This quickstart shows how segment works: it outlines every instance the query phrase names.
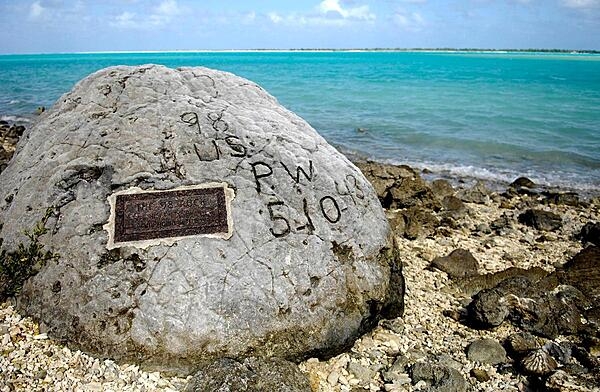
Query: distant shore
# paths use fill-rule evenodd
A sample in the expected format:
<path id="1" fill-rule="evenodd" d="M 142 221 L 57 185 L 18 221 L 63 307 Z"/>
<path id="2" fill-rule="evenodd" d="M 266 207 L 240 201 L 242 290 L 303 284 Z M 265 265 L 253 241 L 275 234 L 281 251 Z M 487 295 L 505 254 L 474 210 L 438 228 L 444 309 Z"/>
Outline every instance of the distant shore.
<path id="1" fill-rule="evenodd" d="M 522 49 L 508 48 L 501 49 L 479 48 L 284 48 L 280 49 L 274 48 L 251 48 L 247 49 L 239 48 L 231 49 L 193 49 L 171 50 L 145 50 L 123 51 L 102 51 L 68 52 L 3 53 L 0 53 L 0 56 L 15 55 L 41 55 L 64 54 L 117 54 L 122 53 L 126 54 L 145 53 L 235 53 L 274 52 L 292 53 L 295 52 L 422 52 L 427 53 L 431 52 L 448 53 L 511 53 L 542 54 L 569 54 L 596 55 L 600 54 L 600 50 L 584 49 L 555 49 L 533 48 Z"/>

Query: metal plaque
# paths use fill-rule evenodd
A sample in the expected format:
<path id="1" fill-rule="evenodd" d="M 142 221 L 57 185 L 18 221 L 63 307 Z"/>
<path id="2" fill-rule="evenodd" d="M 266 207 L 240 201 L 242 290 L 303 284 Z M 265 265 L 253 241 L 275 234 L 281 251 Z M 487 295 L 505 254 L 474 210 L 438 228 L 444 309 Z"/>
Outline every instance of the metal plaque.
<path id="1" fill-rule="evenodd" d="M 230 232 L 230 221 L 228 211 L 228 196 L 226 191 L 233 192 L 222 185 L 212 187 L 204 186 L 165 191 L 151 191 L 127 192 L 113 195 L 114 230 L 111 243 L 134 242 L 202 235 L 227 237 Z"/>

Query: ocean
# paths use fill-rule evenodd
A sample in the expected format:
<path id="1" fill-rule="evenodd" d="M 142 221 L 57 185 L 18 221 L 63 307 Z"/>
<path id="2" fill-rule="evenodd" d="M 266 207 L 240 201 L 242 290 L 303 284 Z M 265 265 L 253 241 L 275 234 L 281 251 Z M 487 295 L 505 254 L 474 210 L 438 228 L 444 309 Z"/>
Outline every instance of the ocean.
<path id="1" fill-rule="evenodd" d="M 285 106 L 305 119 L 332 144 L 346 154 L 397 164 L 407 164 L 427 172 L 428 176 L 467 180 L 481 179 L 502 186 L 520 176 L 525 176 L 542 185 L 572 190 L 585 194 L 600 194 L 600 55 L 506 52 L 259 52 L 80 53 L 73 54 L 0 55 L 0 118 L 10 120 L 31 121 L 38 106 L 49 107 L 79 80 L 92 72 L 111 65 L 162 64 L 170 67 L 187 66 L 205 66 L 231 72 L 259 83 Z"/>

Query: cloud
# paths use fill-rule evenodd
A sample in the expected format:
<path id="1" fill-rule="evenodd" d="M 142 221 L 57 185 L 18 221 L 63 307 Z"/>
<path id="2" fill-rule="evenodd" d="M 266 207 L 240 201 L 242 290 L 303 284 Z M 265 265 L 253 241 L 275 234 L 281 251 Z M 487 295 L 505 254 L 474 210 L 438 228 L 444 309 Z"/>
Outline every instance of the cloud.
<path id="1" fill-rule="evenodd" d="M 365 20 L 370 21 L 376 18 L 375 14 L 371 13 L 368 5 L 365 5 L 353 7 L 349 7 L 345 8 L 340 4 L 340 0 L 324 0 L 318 5 L 318 9 L 322 15 L 334 16 L 336 15 L 344 19 L 350 19 Z"/>
<path id="2" fill-rule="evenodd" d="M 329 26 L 340 27 L 345 26 L 351 23 L 364 22 L 371 22 L 376 19 L 376 15 L 371 12 L 368 5 L 358 5 L 353 7 L 345 6 L 338 0 L 322 0 L 316 7 L 314 12 L 304 13 L 291 13 L 283 15 L 276 12 L 271 12 L 266 15 L 273 24 L 284 24 L 292 26 Z"/>
<path id="3" fill-rule="evenodd" d="M 118 15 L 111 21 L 111 25 L 116 27 L 130 29 L 148 29 L 160 27 L 167 25 L 172 22 L 174 18 L 182 12 L 176 0 L 162 0 L 157 6 L 153 7 L 149 13 L 141 14 L 136 13 L 136 12 L 124 11 Z"/>
<path id="4" fill-rule="evenodd" d="M 599 7 L 600 9 L 600 0 L 562 0 L 562 4 L 566 7 L 576 9 L 587 9 Z"/>
<path id="5" fill-rule="evenodd" d="M 397 10 L 394 14 L 392 18 L 394 23 L 401 28 L 407 31 L 413 32 L 417 32 L 422 30 L 426 26 L 426 22 L 422 15 L 418 12 L 407 12 L 403 10 Z"/>
<path id="6" fill-rule="evenodd" d="M 42 17 L 46 10 L 40 3 L 40 1 L 36 1 L 30 5 L 29 15 L 30 19 L 37 19 L 41 17 Z"/>

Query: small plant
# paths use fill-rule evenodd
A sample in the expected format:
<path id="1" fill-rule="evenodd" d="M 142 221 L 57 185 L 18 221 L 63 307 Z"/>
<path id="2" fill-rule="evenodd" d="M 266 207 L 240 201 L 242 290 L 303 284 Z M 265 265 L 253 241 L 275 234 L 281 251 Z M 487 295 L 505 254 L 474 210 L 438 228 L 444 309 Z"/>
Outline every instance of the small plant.
<path id="1" fill-rule="evenodd" d="M 15 251 L 7 252 L 4 250 L 0 250 L 0 301 L 4 301 L 7 298 L 18 294 L 26 280 L 38 273 L 43 266 L 49 261 L 58 259 L 58 255 L 47 250 L 44 250 L 44 245 L 39 242 L 39 237 L 48 232 L 46 224 L 53 211 L 53 207 L 49 207 L 44 216 L 31 231 L 26 230 L 24 233 L 29 240 L 28 244 L 20 243 Z M 0 249 L 4 241 L 0 238 Z"/>

